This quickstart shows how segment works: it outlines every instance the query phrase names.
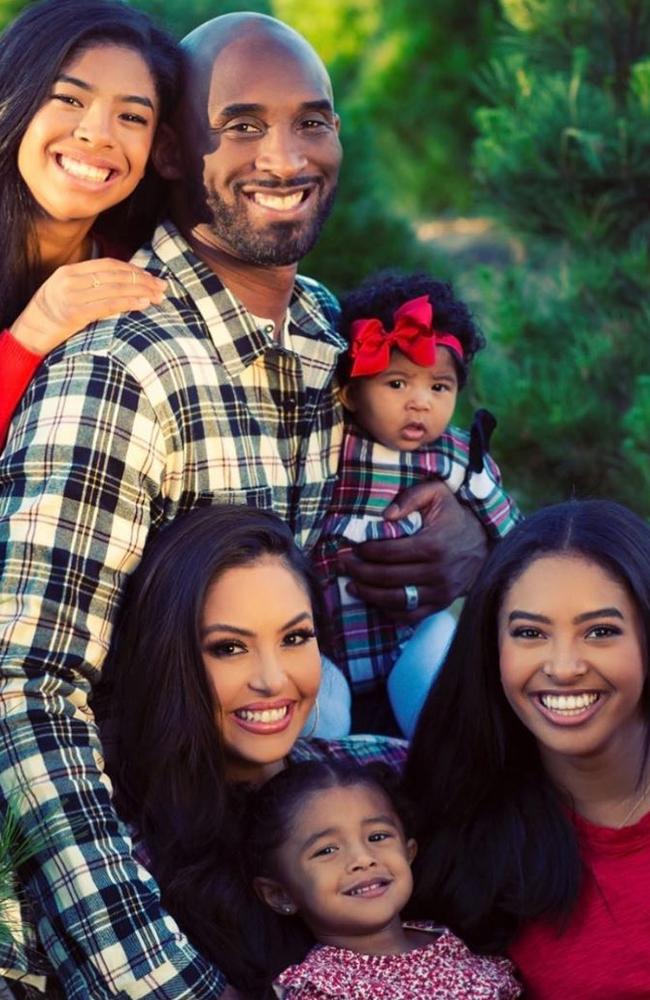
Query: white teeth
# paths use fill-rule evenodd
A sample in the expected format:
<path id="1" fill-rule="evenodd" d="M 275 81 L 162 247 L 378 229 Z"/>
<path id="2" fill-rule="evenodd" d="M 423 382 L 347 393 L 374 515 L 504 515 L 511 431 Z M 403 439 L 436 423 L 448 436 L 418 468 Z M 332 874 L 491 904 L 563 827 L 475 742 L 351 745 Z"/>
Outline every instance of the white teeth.
<path id="1" fill-rule="evenodd" d="M 255 192 L 252 199 L 261 206 L 280 211 L 288 211 L 297 207 L 303 201 L 303 190 L 292 194 L 283 196 L 273 195 L 261 192 Z"/>
<path id="2" fill-rule="evenodd" d="M 96 182 L 102 182 L 108 179 L 111 173 L 110 169 L 96 167 L 62 155 L 58 159 L 60 166 L 67 172 L 76 177 Z"/>
<path id="3" fill-rule="evenodd" d="M 386 884 L 380 881 L 377 881 L 351 890 L 346 894 L 354 896 L 362 895 L 374 890 L 381 886 Z"/>
<path id="4" fill-rule="evenodd" d="M 273 723 L 281 721 L 287 714 L 288 710 L 288 706 L 284 706 L 276 709 L 268 709 L 255 711 L 246 709 L 238 710 L 235 714 L 243 720 L 255 723 Z"/>
<path id="5" fill-rule="evenodd" d="M 570 715 L 579 714 L 592 705 L 597 701 L 600 695 L 592 692 L 575 695 L 562 695 L 544 694 L 540 695 L 540 701 L 544 707 L 550 711 Z"/>

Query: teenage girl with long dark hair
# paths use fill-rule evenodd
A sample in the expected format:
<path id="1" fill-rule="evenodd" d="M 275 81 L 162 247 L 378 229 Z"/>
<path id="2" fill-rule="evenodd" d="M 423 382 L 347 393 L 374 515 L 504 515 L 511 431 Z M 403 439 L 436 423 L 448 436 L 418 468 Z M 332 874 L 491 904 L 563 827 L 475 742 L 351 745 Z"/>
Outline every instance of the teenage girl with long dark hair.
<path id="1" fill-rule="evenodd" d="M 650 930 L 650 689 L 647 678 L 650 643 L 650 527 L 637 516 L 615 503 L 596 500 L 561 504 L 539 511 L 513 530 L 494 550 L 467 599 L 447 660 L 419 720 L 406 768 L 406 787 L 416 810 L 415 834 L 419 844 L 413 914 L 434 912 L 472 947 L 486 951 L 506 949 L 521 971 L 527 996 L 534 1000 L 640 998 L 650 996 L 650 960 L 647 943 Z"/>
<path id="2" fill-rule="evenodd" d="M 0 267 L 0 355 L 0 447 L 4 441 L 11 416 L 44 355 L 91 322 L 122 311 L 141 309 L 162 299 L 165 283 L 125 261 L 129 255 L 154 228 L 158 185 L 148 160 L 156 128 L 170 113 L 179 84 L 180 58 L 175 43 L 143 14 L 119 0 L 47 0 L 27 7 L 0 36 L 0 227 L 4 236 Z"/>

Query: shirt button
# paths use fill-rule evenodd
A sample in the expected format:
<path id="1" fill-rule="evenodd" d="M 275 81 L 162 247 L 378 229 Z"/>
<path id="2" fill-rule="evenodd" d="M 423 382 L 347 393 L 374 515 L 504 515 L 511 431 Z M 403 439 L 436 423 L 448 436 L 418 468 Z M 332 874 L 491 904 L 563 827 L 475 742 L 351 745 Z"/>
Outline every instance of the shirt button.
<path id="1" fill-rule="evenodd" d="M 287 410 L 291 410 L 295 409 L 296 405 L 296 399 L 293 397 L 287 397 L 284 402 L 284 408 Z"/>
<path id="2" fill-rule="evenodd" d="M 264 327 L 264 331 L 268 334 L 273 334 L 275 330 L 274 324 L 270 324 Z"/>

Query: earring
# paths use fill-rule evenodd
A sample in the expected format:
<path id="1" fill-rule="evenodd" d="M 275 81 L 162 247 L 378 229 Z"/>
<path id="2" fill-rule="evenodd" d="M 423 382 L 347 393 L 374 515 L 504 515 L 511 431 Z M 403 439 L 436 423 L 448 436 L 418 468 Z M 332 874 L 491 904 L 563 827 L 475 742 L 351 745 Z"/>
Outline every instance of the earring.
<path id="1" fill-rule="evenodd" d="M 318 727 L 320 719 L 320 708 L 318 699 L 317 697 L 314 706 L 314 718 L 309 732 L 304 732 L 301 734 L 301 738 L 308 740 L 313 737 Z"/>
<path id="2" fill-rule="evenodd" d="M 294 910 L 293 906 L 290 904 L 286 904 L 282 906 L 282 912 L 286 914 L 291 914 L 295 911 Z"/>

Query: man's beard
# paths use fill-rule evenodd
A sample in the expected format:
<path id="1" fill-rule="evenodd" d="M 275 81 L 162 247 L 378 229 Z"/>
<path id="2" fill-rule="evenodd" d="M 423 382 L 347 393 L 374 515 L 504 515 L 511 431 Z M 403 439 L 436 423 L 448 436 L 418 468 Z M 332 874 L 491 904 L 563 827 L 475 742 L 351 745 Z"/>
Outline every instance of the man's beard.
<path id="1" fill-rule="evenodd" d="M 241 194 L 232 206 L 226 205 L 214 190 L 205 193 L 206 205 L 211 217 L 207 225 L 220 242 L 236 257 L 248 263 L 264 266 L 284 266 L 296 263 L 308 253 L 318 240 L 321 230 L 333 206 L 336 190 L 335 185 L 325 197 L 320 197 L 317 188 L 310 197 L 319 197 L 316 208 L 311 218 L 296 222 L 278 220 L 259 230 L 250 223 L 243 200 L 245 196 Z"/>

